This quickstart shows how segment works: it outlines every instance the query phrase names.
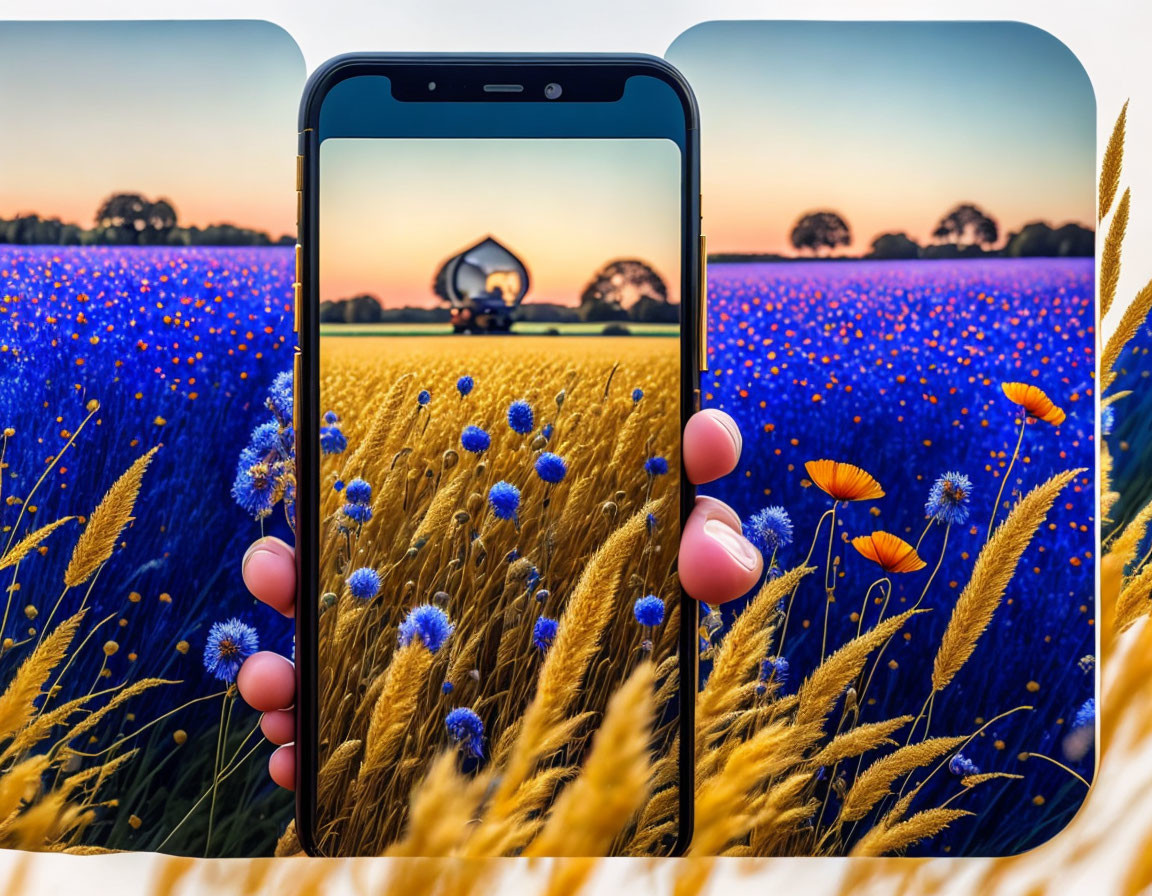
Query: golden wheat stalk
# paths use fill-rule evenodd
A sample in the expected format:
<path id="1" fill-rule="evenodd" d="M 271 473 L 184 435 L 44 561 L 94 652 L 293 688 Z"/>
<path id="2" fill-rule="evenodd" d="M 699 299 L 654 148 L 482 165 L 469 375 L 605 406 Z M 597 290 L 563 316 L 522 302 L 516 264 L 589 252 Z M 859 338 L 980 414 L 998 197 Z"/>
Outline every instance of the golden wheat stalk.
<path id="1" fill-rule="evenodd" d="M 395 758 L 396 751 L 415 711 L 433 659 L 433 654 L 421 643 L 414 641 L 397 650 L 389 666 L 384 687 L 374 706 L 366 738 L 365 757 L 361 766 L 361 780 L 367 774 L 387 770 Z"/>
<path id="2" fill-rule="evenodd" d="M 849 854 L 853 857 L 878 857 L 902 850 L 922 840 L 936 835 L 957 819 L 974 814 L 965 810 L 938 808 L 932 808 L 916 814 L 906 820 L 889 827 L 881 825 L 874 826 L 857 842 Z"/>
<path id="3" fill-rule="evenodd" d="M 605 540 L 588 561 L 573 590 L 559 624 L 556 635 L 539 673 L 536 693 L 524 714 L 521 729 L 494 797 L 489 816 L 498 826 L 514 814 L 516 792 L 547 752 L 541 745 L 548 743 L 548 730 L 561 723 L 578 695 L 588 667 L 600 644 L 603 633 L 614 616 L 623 565 L 631 557 L 636 556 L 646 532 L 648 514 L 659 515 L 665 501 L 656 501 L 644 506 Z"/>
<path id="4" fill-rule="evenodd" d="M 116 694 L 102 707 L 88 715 L 83 721 L 72 727 L 62 739 L 60 743 L 67 743 L 96 727 L 104 718 L 128 700 L 151 688 L 163 685 L 176 684 L 181 682 L 154 678 L 140 680 L 124 688 Z"/>
<path id="5" fill-rule="evenodd" d="M 931 681 L 933 692 L 939 692 L 948 685 L 970 657 L 1001 601 L 1021 556 L 1044 521 L 1059 494 L 1075 477 L 1085 471 L 1081 468 L 1056 474 L 1023 497 L 985 544 L 978 557 L 971 576 L 956 603 L 935 657 Z"/>
<path id="6" fill-rule="evenodd" d="M 801 761 L 803 753 L 819 731 L 816 725 L 796 726 L 784 721 L 778 721 L 762 728 L 748 740 L 732 748 L 719 773 L 698 783 L 695 804 L 695 826 L 689 856 L 708 856 L 721 854 L 732 842 L 745 838 L 757 820 L 750 810 L 752 794 L 768 780 L 783 773 Z"/>
<path id="7" fill-rule="evenodd" d="M 780 600 L 798 586 L 803 577 L 812 572 L 812 567 L 798 567 L 787 572 L 779 578 L 767 581 L 737 618 L 717 649 L 712 670 L 704 687 L 696 699 L 696 747 L 698 754 L 705 748 L 709 735 L 721 721 L 736 709 L 745 695 L 743 687 L 759 673 L 761 663 L 767 656 Z"/>
<path id="8" fill-rule="evenodd" d="M 139 492 L 144 474 L 159 446 L 155 446 L 136 460 L 109 489 L 90 517 L 75 546 L 64 576 L 65 586 L 74 587 L 86 582 L 111 555 L 121 533 L 131 520 L 135 501 Z"/>
<path id="9" fill-rule="evenodd" d="M 51 533 L 61 526 L 75 519 L 73 516 L 66 516 L 42 527 L 27 535 L 0 558 L 0 570 L 11 567 L 18 563 L 31 552 L 39 547 Z"/>
<path id="10" fill-rule="evenodd" d="M 48 756 L 38 755 L 29 757 L 13 765 L 0 775 L 0 829 L 19 810 L 22 804 L 31 803 L 40 787 L 43 776 L 49 766 Z"/>
<path id="11" fill-rule="evenodd" d="M 1118 633 L 1126 630 L 1140 617 L 1147 614 L 1152 607 L 1152 563 L 1147 563 L 1136 574 L 1125 581 L 1116 603 L 1115 625 Z"/>
<path id="12" fill-rule="evenodd" d="M 65 656 L 85 611 L 81 611 L 63 622 L 50 634 L 46 636 L 18 668 L 9 686 L 0 697 L 0 743 L 12 737 L 26 725 L 35 711 L 35 702 L 51 673 Z"/>
<path id="13" fill-rule="evenodd" d="M 912 609 L 883 621 L 871 629 L 844 645 L 826 659 L 803 683 L 798 691 L 797 724 L 802 725 L 822 722 L 848 686 L 860 673 L 870 653 L 890 638 L 914 615 L 928 611 Z"/>
<path id="14" fill-rule="evenodd" d="M 1149 523 L 1152 519 L 1152 501 L 1149 501 L 1131 520 L 1112 541 L 1109 552 L 1127 569 L 1136 557 L 1136 553 L 1145 537 Z"/>
<path id="15" fill-rule="evenodd" d="M 1129 341 L 1136 336 L 1152 310 L 1152 280 L 1140 290 L 1126 309 L 1112 334 L 1107 341 L 1100 360 L 1100 367 L 1104 388 L 1109 387 L 1116 378 L 1115 366 L 1122 351 Z"/>
<path id="16" fill-rule="evenodd" d="M 1022 780 L 1025 776 L 1017 774 L 1002 772 L 989 772 L 969 775 L 962 777 L 960 783 L 963 788 L 969 789 L 990 781 L 999 779 L 1018 780 Z"/>
<path id="17" fill-rule="evenodd" d="M 861 819 L 886 796 L 891 792 L 891 786 L 898 778 L 939 758 L 964 743 L 968 738 L 964 736 L 932 738 L 905 746 L 877 760 L 859 774 L 845 796 L 840 813 L 840 820 L 850 822 Z"/>
<path id="18" fill-rule="evenodd" d="M 528 856 L 597 856 L 607 854 L 614 840 L 628 825 L 647 799 L 651 768 L 649 745 L 654 714 L 652 699 L 653 666 L 646 662 L 639 665 L 611 698 L 602 723 L 594 736 L 590 753 L 579 776 L 563 790 L 553 805 L 543 829 L 525 851 Z"/>
<path id="19" fill-rule="evenodd" d="M 1123 159 L 1128 102 L 1126 101 L 1116 122 L 1102 158 L 1099 186 L 1099 202 L 1098 221 L 1102 221 L 1110 209 L 1119 185 Z"/>
<path id="20" fill-rule="evenodd" d="M 452 530 L 451 522 L 460 498 L 468 484 L 468 477 L 462 472 L 457 474 L 446 484 L 441 486 L 430 503 L 426 512 L 410 542 L 410 550 L 419 549 L 436 536 L 444 537 Z"/>
<path id="21" fill-rule="evenodd" d="M 1103 319 L 1113 304 L 1117 290 L 1121 267 L 1121 250 L 1129 218 L 1130 202 L 1130 189 L 1125 189 L 1112 220 L 1102 248 L 1100 267 L 1100 303 L 1099 318 Z"/>
<path id="22" fill-rule="evenodd" d="M 810 759 L 813 767 L 831 766 L 845 759 L 856 757 L 885 745 L 896 745 L 890 735 L 912 720 L 912 716 L 906 715 L 879 722 L 861 724 L 837 736 Z"/>
<path id="23" fill-rule="evenodd" d="M 468 834 L 489 781 L 485 775 L 466 778 L 458 772 L 456 752 L 444 752 L 433 761 L 427 773 L 413 791 L 405 834 L 386 851 L 386 855 L 392 857 L 446 857 L 452 855 Z"/>

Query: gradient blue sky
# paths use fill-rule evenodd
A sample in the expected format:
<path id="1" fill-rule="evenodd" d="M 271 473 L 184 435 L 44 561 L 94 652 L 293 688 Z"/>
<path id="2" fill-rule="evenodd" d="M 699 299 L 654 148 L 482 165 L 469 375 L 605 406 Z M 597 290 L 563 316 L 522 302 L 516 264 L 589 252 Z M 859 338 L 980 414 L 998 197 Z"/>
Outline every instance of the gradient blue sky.
<path id="1" fill-rule="evenodd" d="M 1048 33 L 1017 23 L 926 23 L 714 22 L 696 26 L 679 37 L 665 55 L 691 82 L 700 103 L 705 226 L 711 251 L 791 251 L 787 235 L 800 214 L 827 207 L 844 214 L 853 231 L 853 252 L 860 252 L 882 231 L 902 231 L 926 241 L 939 218 L 958 201 L 974 201 L 999 221 L 1002 235 L 1031 220 L 1093 222 L 1096 106 L 1089 79 L 1072 53 Z"/>
<path id="2" fill-rule="evenodd" d="M 90 226 L 99 202 L 112 191 L 139 191 L 150 198 L 167 197 L 175 204 L 181 223 L 201 225 L 224 221 L 271 231 L 274 236 L 295 231 L 294 170 L 296 113 L 305 77 L 304 59 L 294 41 L 281 28 L 261 21 L 162 22 L 0 23 L 0 218 L 31 211 Z"/>

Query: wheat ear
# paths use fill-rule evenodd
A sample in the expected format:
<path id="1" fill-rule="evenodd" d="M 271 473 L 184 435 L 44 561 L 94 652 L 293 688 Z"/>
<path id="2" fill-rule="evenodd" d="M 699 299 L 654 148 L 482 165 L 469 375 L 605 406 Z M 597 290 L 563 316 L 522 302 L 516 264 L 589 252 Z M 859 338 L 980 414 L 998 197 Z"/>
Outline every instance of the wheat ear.
<path id="1" fill-rule="evenodd" d="M 968 738 L 964 736 L 932 738 L 903 747 L 877 760 L 859 774 L 845 796 L 840 813 L 840 820 L 850 822 L 863 818 L 879 801 L 889 794 L 892 783 L 900 777 L 937 759 L 965 742 Z"/>
<path id="2" fill-rule="evenodd" d="M 708 743 L 708 736 L 725 717 L 738 708 L 744 695 L 743 686 L 759 671 L 761 663 L 767 655 L 780 600 L 797 587 L 802 578 L 812 571 L 812 567 L 800 567 L 789 571 L 779 578 L 766 582 L 737 618 L 719 646 L 707 682 L 697 698 L 696 715 L 696 749 L 699 754 Z"/>
<path id="3" fill-rule="evenodd" d="M 1110 209 L 1119 185 L 1123 159 L 1128 102 L 1126 101 L 1118 117 L 1102 158 L 1101 171 L 1099 181 L 1099 202 L 1098 221 L 1102 221 Z"/>
<path id="4" fill-rule="evenodd" d="M 1111 307 L 1116 295 L 1121 267 L 1121 252 L 1129 217 L 1130 203 L 1130 189 L 1125 189 L 1112 220 L 1102 248 L 1100 267 L 1100 307 L 1099 316 L 1102 320 Z"/>
<path id="5" fill-rule="evenodd" d="M 885 745 L 896 745 L 889 736 L 912 720 L 912 716 L 906 715 L 879 722 L 861 724 L 836 737 L 810 759 L 813 767 L 831 766 L 845 759 L 856 757 Z"/>
<path id="6" fill-rule="evenodd" d="M 1152 310 L 1152 280 L 1137 293 L 1125 310 L 1113 333 L 1109 338 L 1100 359 L 1100 369 L 1103 381 L 1102 385 L 1105 389 L 1114 382 L 1116 375 L 1115 366 L 1122 351 L 1129 341 L 1136 336 Z"/>
<path id="7" fill-rule="evenodd" d="M 44 540 L 56 529 L 75 518 L 70 515 L 57 520 L 39 529 L 32 532 L 11 548 L 0 560 L 0 570 L 10 567 L 18 563 L 33 550 L 39 547 Z"/>
<path id="8" fill-rule="evenodd" d="M 935 657 L 931 682 L 933 692 L 941 691 L 948 685 L 970 657 L 1001 601 L 1021 556 L 1044 521 L 1060 492 L 1078 475 L 1085 471 L 1081 468 L 1057 474 L 1025 495 L 996 530 L 980 552 L 968 583 L 957 600 Z"/>
<path id="9" fill-rule="evenodd" d="M 0 697 L 0 742 L 12 737 L 27 724 L 35 710 L 35 702 L 48 678 L 65 655 L 86 611 L 82 610 L 62 623 L 51 633 L 45 637 L 30 655 L 21 664 L 8 687 Z"/>
<path id="10" fill-rule="evenodd" d="M 913 609 L 887 619 L 843 646 L 825 660 L 804 682 L 799 689 L 796 722 L 801 725 L 822 722 L 846 688 L 860 673 L 870 653 L 890 638 L 914 615 L 928 611 Z"/>
<path id="11" fill-rule="evenodd" d="M 953 821 L 974 814 L 964 810 L 940 808 L 933 808 L 918 813 L 909 818 L 890 827 L 878 825 L 869 830 L 857 843 L 849 854 L 853 857 L 879 857 L 906 848 L 921 840 L 934 836 L 942 831 Z"/>
<path id="12" fill-rule="evenodd" d="M 143 476 L 159 446 L 155 446 L 136 460 L 108 490 L 90 517 L 76 544 L 64 575 L 64 582 L 69 587 L 74 587 L 86 582 L 111 555 L 121 533 L 131 520 L 134 505 L 142 483 Z"/>
<path id="13" fill-rule="evenodd" d="M 653 668 L 650 662 L 639 665 L 610 700 L 602 723 L 594 737 L 590 753 L 578 778 L 566 787 L 554 804 L 544 827 L 525 852 L 531 856 L 594 856 L 606 854 L 615 839 L 642 807 L 648 795 L 651 766 L 649 743 L 652 733 L 654 710 L 652 699 Z"/>

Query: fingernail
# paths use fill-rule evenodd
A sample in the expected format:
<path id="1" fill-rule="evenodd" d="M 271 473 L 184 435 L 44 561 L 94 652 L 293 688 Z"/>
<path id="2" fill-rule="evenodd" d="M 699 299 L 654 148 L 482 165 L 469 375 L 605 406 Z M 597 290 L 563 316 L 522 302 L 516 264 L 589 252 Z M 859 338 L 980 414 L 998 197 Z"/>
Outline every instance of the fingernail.
<path id="1" fill-rule="evenodd" d="M 749 570 L 755 569 L 758 559 L 756 550 L 750 543 L 722 521 L 716 520 L 707 520 L 703 527 L 705 534 L 721 545 L 728 554 L 745 568 Z"/>
<path id="2" fill-rule="evenodd" d="M 261 539 L 249 546 L 242 559 L 242 576 L 247 568 L 249 562 L 256 554 L 261 553 L 272 555 L 276 553 L 269 543 L 266 539 Z"/>
<path id="3" fill-rule="evenodd" d="M 720 423 L 732 440 L 736 449 L 738 455 L 742 452 L 742 437 L 740 432 L 734 421 L 728 415 L 717 412 L 710 415 L 719 423 Z"/>

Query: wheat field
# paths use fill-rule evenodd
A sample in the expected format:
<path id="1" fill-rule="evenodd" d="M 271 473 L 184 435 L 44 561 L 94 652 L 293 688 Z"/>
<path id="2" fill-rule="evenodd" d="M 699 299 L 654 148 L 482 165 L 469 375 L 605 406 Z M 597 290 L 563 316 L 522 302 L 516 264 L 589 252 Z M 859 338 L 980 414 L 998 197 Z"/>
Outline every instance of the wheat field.
<path id="1" fill-rule="evenodd" d="M 347 442 L 323 458 L 319 615 L 319 722 L 318 846 L 325 854 L 458 853 L 465 855 L 663 853 L 676 838 L 679 587 L 674 566 L 679 529 L 678 341 L 657 338 L 529 337 L 329 337 L 321 344 L 321 409 Z M 425 814 L 436 818 L 436 832 L 414 833 Z M 589 806 L 607 799 L 616 811 L 590 811 Z"/>

